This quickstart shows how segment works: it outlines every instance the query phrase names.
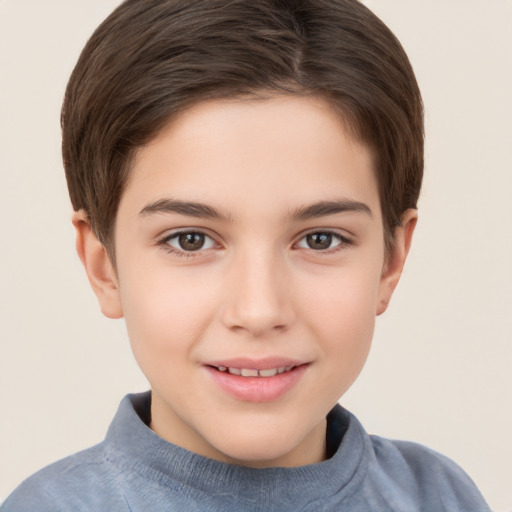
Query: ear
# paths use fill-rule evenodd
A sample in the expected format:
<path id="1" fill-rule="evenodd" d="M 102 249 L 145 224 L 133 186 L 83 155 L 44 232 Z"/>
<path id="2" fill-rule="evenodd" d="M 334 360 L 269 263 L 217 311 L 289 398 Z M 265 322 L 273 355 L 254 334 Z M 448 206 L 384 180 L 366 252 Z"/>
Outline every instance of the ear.
<path id="1" fill-rule="evenodd" d="M 98 299 L 102 313 L 109 318 L 117 319 L 123 317 L 123 313 L 121 303 L 116 273 L 105 248 L 96 236 L 92 229 L 85 211 L 73 212 L 72 221 L 76 231 L 76 249 L 79 257 L 85 269 L 92 288 Z"/>
<path id="2" fill-rule="evenodd" d="M 391 297 L 398 283 L 411 245 L 413 234 L 417 221 L 417 210 L 413 209 L 409 209 L 403 214 L 401 225 L 396 228 L 394 235 L 394 243 L 384 265 L 379 286 L 379 292 L 376 314 L 379 315 L 385 312 L 391 299 Z"/>

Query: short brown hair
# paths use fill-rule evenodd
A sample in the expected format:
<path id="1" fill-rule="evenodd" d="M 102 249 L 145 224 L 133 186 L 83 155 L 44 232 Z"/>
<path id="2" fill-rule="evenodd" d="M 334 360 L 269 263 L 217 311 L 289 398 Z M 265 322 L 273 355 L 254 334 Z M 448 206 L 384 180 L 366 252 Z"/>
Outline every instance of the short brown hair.
<path id="1" fill-rule="evenodd" d="M 238 97 L 267 91 L 317 95 L 327 100 L 359 139 L 373 151 L 387 246 L 392 242 L 394 229 L 406 209 L 416 207 L 423 174 L 423 109 L 419 89 L 409 60 L 395 36 L 374 14 L 356 0 L 125 0 L 96 30 L 84 48 L 68 84 L 62 111 L 63 155 L 69 192 L 74 209 L 85 211 L 98 238 L 113 256 L 113 228 L 119 203 L 135 151 L 153 139 L 171 116 L 195 103 L 209 99 Z"/>

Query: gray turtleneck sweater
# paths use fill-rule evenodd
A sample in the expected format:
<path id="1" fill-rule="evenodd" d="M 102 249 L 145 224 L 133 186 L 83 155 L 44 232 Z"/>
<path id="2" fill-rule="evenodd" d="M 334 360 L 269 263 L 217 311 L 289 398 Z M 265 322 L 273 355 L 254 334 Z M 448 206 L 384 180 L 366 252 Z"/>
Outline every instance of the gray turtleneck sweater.
<path id="1" fill-rule="evenodd" d="M 321 463 L 293 468 L 252 469 L 223 463 L 200 456 L 165 441 L 149 429 L 150 393 L 127 396 L 122 402 L 104 441 L 100 444 L 47 467 L 25 481 L 14 491 L 1 508 L 2 512 L 108 511 L 113 512 L 198 512 L 293 511 L 406 512 L 421 511 L 480 512 L 491 511 L 470 478 L 453 462 L 441 455 L 414 443 L 392 441 L 368 435 L 355 417 L 340 406 L 336 406 L 328 416 L 327 445 L 332 457 Z"/>

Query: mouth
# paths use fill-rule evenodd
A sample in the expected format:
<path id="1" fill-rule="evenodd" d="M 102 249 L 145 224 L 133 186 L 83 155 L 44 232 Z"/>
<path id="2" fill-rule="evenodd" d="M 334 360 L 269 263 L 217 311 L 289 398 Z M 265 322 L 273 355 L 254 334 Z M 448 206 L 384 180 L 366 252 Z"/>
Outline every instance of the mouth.
<path id="1" fill-rule="evenodd" d="M 256 361 L 242 358 L 228 361 L 210 362 L 204 366 L 213 382 L 218 389 L 236 399 L 247 402 L 270 402 L 282 398 L 294 389 L 306 374 L 310 364 L 299 361 L 294 361 L 278 358 Z"/>
<path id="2" fill-rule="evenodd" d="M 212 368 L 220 372 L 227 373 L 231 375 L 239 376 L 244 377 L 253 377 L 268 378 L 283 374 L 291 371 L 297 367 L 297 365 L 292 365 L 282 366 L 271 368 L 265 369 L 245 368 L 241 368 L 230 366 L 229 367 L 220 365 L 218 366 L 214 366 L 208 365 Z"/>

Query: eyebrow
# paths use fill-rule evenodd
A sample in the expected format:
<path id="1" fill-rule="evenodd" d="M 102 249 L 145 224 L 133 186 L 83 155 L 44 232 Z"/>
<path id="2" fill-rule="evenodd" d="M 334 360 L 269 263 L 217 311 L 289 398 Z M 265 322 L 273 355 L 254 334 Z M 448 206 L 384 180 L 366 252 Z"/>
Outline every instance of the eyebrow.
<path id="1" fill-rule="evenodd" d="M 209 219 L 227 222 L 231 219 L 230 215 L 219 210 L 211 206 L 201 203 L 190 201 L 183 201 L 171 199 L 162 199 L 146 205 L 140 212 L 139 215 L 144 217 L 160 213 L 172 213 L 199 218 Z"/>
<path id="2" fill-rule="evenodd" d="M 369 206 L 364 203 L 356 201 L 343 199 L 343 200 L 322 201 L 309 205 L 301 206 L 293 211 L 290 216 L 294 220 L 305 220 L 342 213 L 364 213 L 372 217 L 372 212 Z"/>
<path id="3" fill-rule="evenodd" d="M 170 199 L 162 199 L 146 205 L 140 212 L 139 215 L 145 217 L 155 214 L 164 213 L 173 213 L 198 218 L 202 218 L 228 222 L 233 218 L 229 212 L 223 212 L 213 207 L 203 203 Z M 372 217 L 372 210 L 364 203 L 356 201 L 343 199 L 343 200 L 320 201 L 309 205 L 301 206 L 292 211 L 288 217 L 295 221 L 300 221 L 342 213 L 364 213 Z"/>

